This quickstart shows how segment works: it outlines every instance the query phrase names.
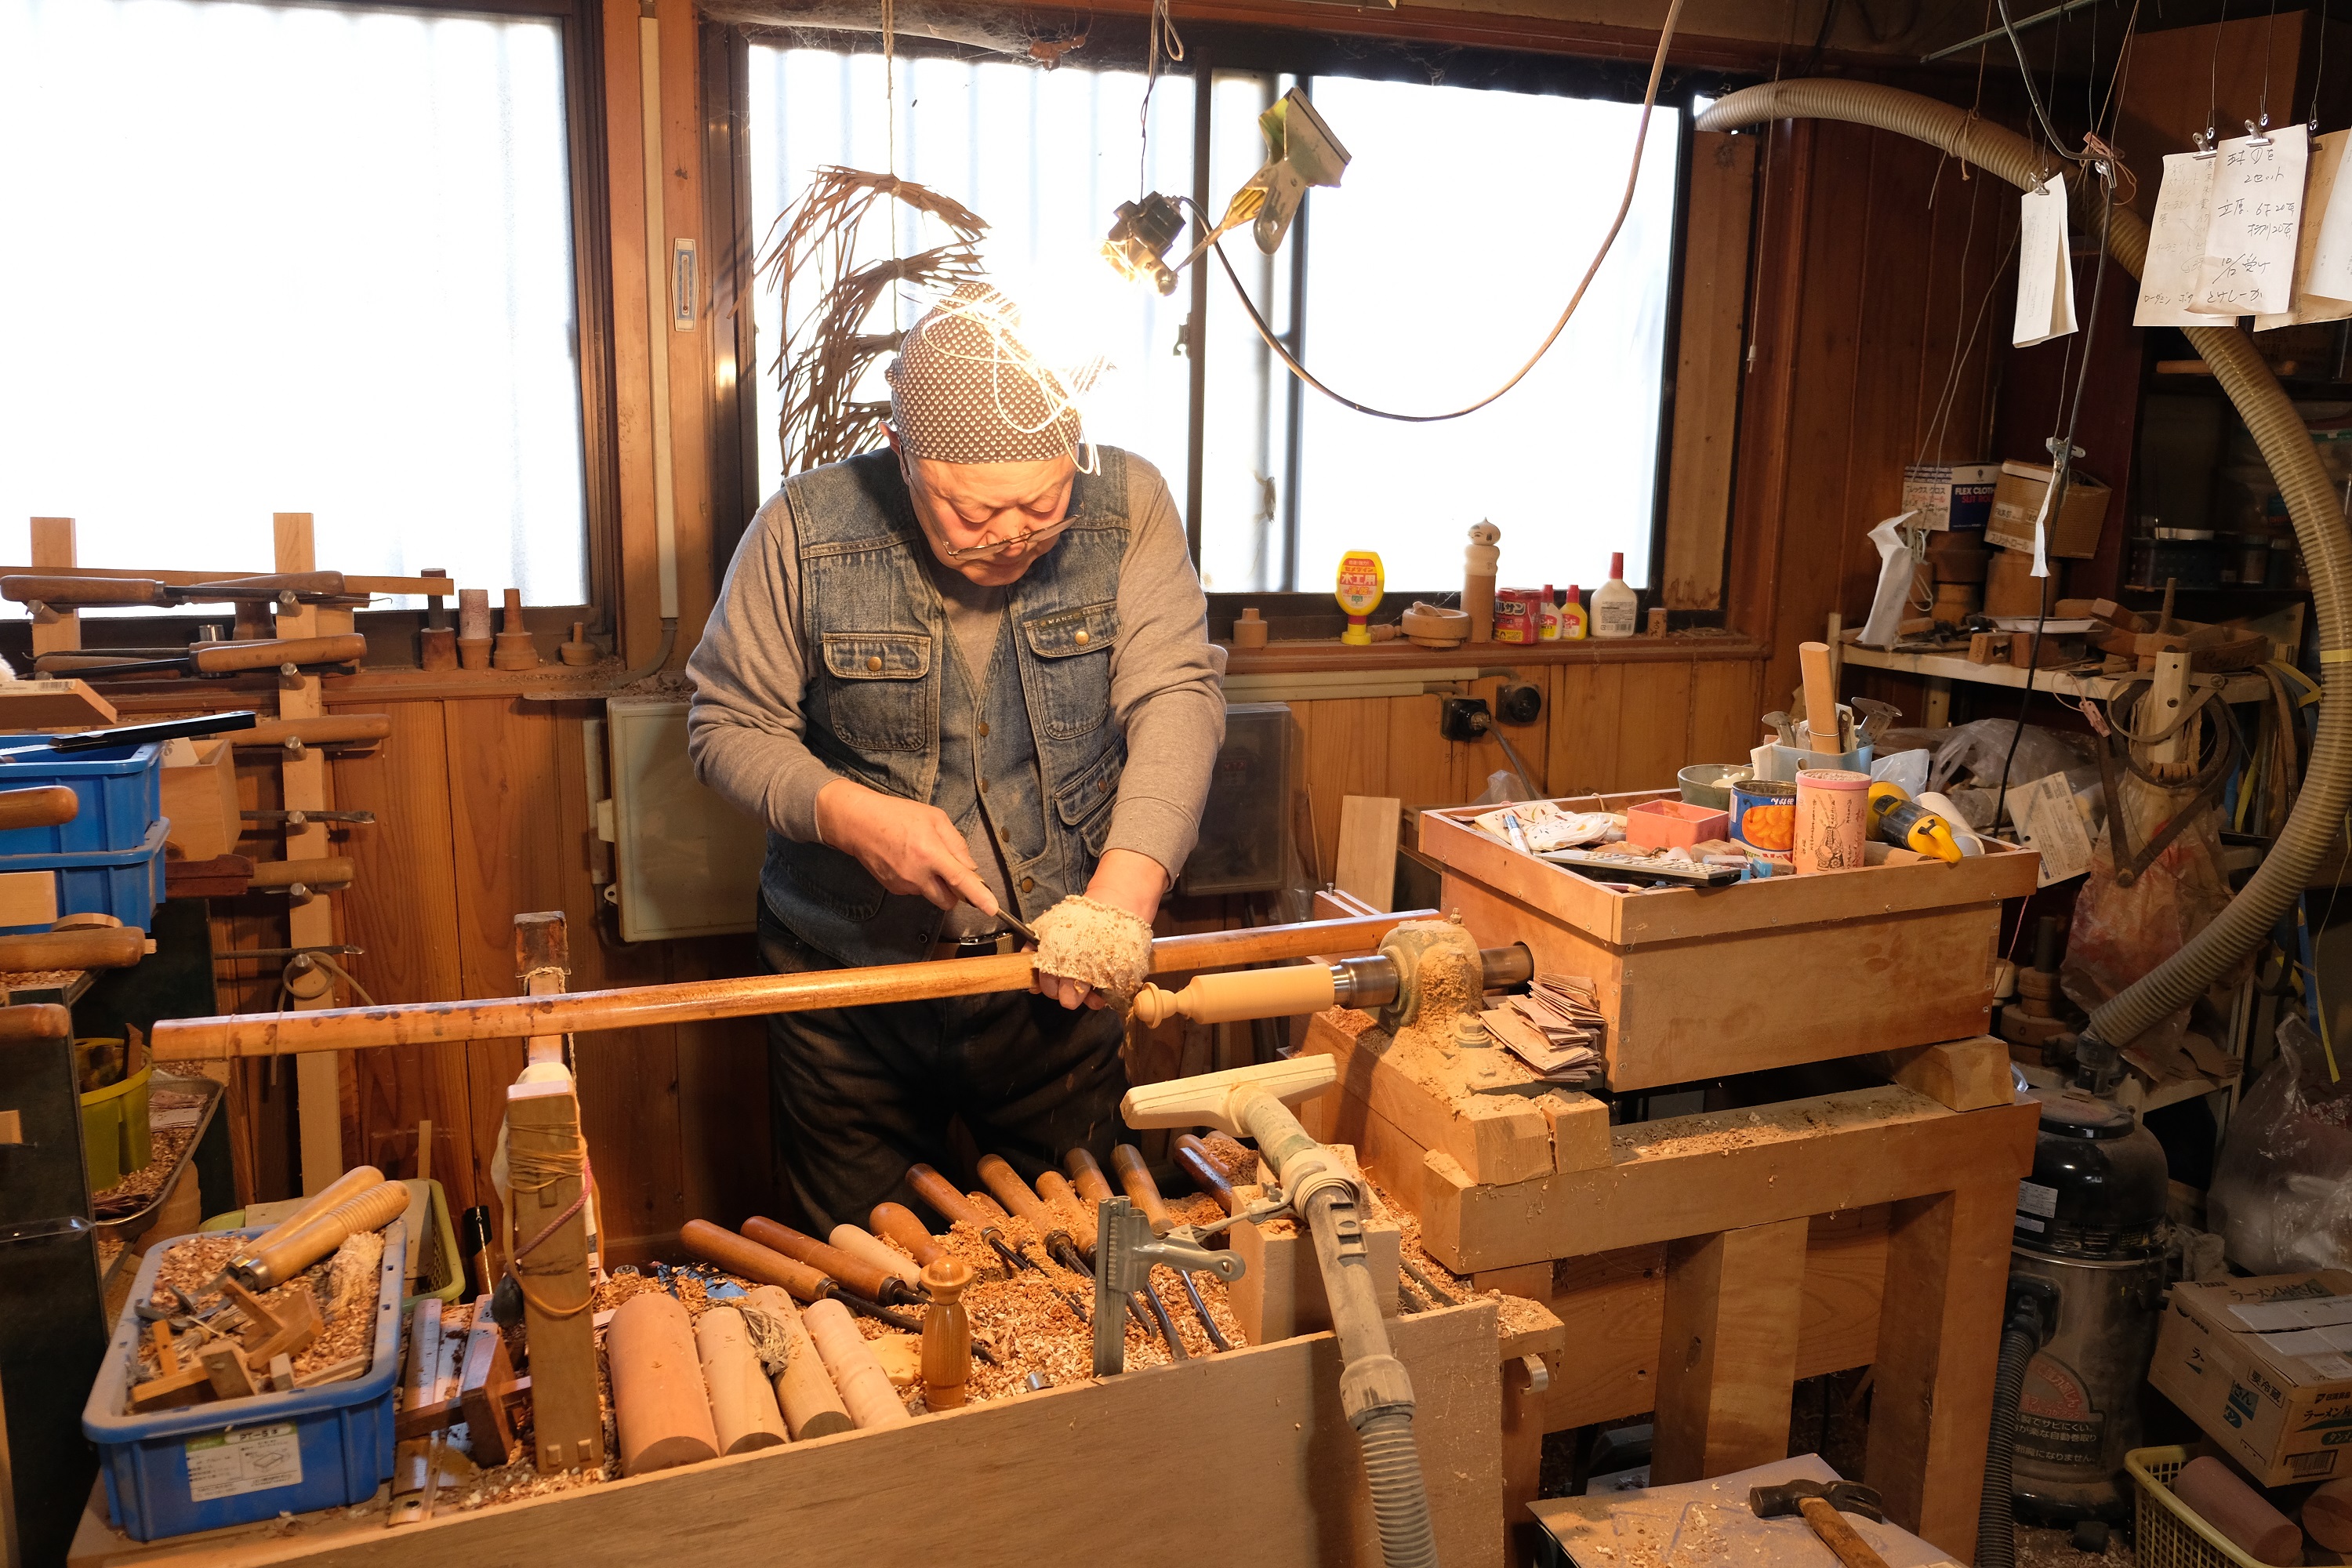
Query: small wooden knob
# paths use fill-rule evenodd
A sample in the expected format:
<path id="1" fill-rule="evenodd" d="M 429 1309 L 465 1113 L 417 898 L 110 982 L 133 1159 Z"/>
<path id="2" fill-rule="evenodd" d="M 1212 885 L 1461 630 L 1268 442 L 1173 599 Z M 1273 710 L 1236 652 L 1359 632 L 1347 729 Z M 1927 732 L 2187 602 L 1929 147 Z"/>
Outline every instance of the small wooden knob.
<path id="1" fill-rule="evenodd" d="M 957 1302 L 974 1279 L 974 1272 L 970 1265 L 951 1257 L 942 1257 L 925 1266 L 921 1277 L 923 1286 L 930 1294 L 935 1303 L 949 1304 Z"/>

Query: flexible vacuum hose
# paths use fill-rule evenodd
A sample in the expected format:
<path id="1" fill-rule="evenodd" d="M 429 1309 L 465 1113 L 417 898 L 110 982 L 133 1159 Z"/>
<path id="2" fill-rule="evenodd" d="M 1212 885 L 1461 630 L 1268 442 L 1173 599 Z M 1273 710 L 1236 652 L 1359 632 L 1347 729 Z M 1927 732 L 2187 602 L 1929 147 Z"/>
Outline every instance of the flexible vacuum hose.
<path id="1" fill-rule="evenodd" d="M 2252 879 L 2213 921 L 2169 958 L 2093 1012 L 2080 1048 L 2084 1064 L 2113 1063 L 2115 1051 L 2204 993 L 2211 983 L 2264 941 L 2331 847 L 2352 797 L 2352 705 L 2345 686 L 2352 656 L 2352 606 L 2343 592 L 2352 556 L 2345 513 L 2303 423 L 2244 332 L 2232 324 L 2184 330 L 2255 438 L 2289 511 L 2312 580 L 2324 689 L 2308 770 L 2288 820 Z M 2040 184 L 2050 159 L 2022 136 L 1920 95 L 1875 84 L 1793 79 L 1747 89 L 1720 100 L 1696 118 L 1699 131 L 1724 132 L 1784 118 L 1822 118 L 1854 122 L 1914 137 L 2026 189 Z M 2144 222 L 2126 208 L 2113 207 L 2107 251 L 2132 276 L 2142 271 L 2148 235 Z M 2100 208 L 2095 174 L 2078 171 L 2072 188 L 2095 227 Z"/>
<path id="2" fill-rule="evenodd" d="M 2029 1365 L 2039 1345 L 2039 1336 L 2032 1327 L 2013 1319 L 2004 1327 L 1998 1363 L 1986 1471 L 1980 1499 L 1975 1561 L 1979 1568 L 2015 1568 L 2016 1550 L 2013 1512 L 2013 1460 L 2022 1391 Z"/>

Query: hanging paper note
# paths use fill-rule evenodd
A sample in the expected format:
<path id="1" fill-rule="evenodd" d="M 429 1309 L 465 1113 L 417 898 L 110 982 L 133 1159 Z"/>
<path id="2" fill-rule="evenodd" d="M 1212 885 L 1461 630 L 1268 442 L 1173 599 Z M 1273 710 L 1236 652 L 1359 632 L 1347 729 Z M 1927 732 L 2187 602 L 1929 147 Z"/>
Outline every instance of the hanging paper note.
<path id="1" fill-rule="evenodd" d="M 2164 156 L 2162 181 L 2153 218 L 2133 324 L 2137 327 L 2184 327 L 2213 325 L 2212 317 L 2189 310 L 2202 257 L 2210 208 L 2209 195 L 2215 161 L 2186 153 Z"/>
<path id="2" fill-rule="evenodd" d="M 2300 213 L 2291 308 L 2284 313 L 2257 315 L 2254 330 L 2264 331 L 2284 326 L 2328 321 L 2352 316 L 2352 298 L 2329 298 L 2313 288 L 2312 281 L 2344 151 L 2352 133 L 2338 132 L 2310 139 L 2305 194 Z M 2352 208 L 2348 206 L 2338 226 L 2352 218 Z"/>
<path id="3" fill-rule="evenodd" d="M 2014 346 L 2029 347 L 2076 331 L 2072 268 L 2068 251 L 2066 189 L 2062 176 L 2053 176 L 2040 188 L 2024 193 L 2021 199 L 2020 266 L 2012 340 Z"/>
<path id="4" fill-rule="evenodd" d="M 1867 536 L 1881 555 L 1881 571 L 1870 612 L 1860 639 L 1866 646 L 1890 649 L 1898 638 L 1900 623 L 1905 617 L 1916 561 L 1902 530 L 1922 516 L 1917 510 L 1909 510 L 1881 521 Z"/>
<path id="5" fill-rule="evenodd" d="M 2303 216 L 2305 228 L 2315 231 L 2317 237 L 2298 281 L 2298 292 L 2333 302 L 2352 301 L 2352 181 L 2339 178 L 2343 154 L 2352 143 L 2352 132 L 2338 132 L 2314 140 L 2311 173 Z M 2312 320 L 2337 319 L 2332 316 L 2305 318 Z"/>
<path id="6" fill-rule="evenodd" d="M 2221 316 L 2286 312 L 2292 305 L 2294 262 L 2308 151 L 2305 127 L 2295 125 L 2274 130 L 2265 138 L 2248 136 L 2221 142 L 2209 198 L 2209 219 L 2193 310 Z"/>

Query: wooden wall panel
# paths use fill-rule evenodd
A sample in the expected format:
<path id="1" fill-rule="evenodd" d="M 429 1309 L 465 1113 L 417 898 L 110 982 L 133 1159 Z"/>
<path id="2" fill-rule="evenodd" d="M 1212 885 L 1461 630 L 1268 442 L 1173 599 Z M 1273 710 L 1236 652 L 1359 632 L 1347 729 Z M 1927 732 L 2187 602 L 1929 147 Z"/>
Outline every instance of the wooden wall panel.
<path id="1" fill-rule="evenodd" d="M 1618 787 L 1621 717 L 1629 667 L 1622 664 L 1575 664 L 1555 666 L 1547 770 L 1550 788 L 1555 795 L 1596 793 Z"/>
<path id="2" fill-rule="evenodd" d="M 1722 606 L 1734 449 L 1739 398 L 1758 137 L 1694 132 L 1691 147 L 1664 563 L 1656 576 L 1664 604 L 1671 609 L 1715 610 Z"/>

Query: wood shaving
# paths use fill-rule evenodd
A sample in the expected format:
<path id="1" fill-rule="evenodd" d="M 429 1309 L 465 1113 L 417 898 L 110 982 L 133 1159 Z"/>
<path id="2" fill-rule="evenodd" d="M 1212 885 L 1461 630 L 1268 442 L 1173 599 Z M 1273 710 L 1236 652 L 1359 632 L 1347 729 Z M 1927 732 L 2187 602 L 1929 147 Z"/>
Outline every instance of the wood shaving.
<path id="1" fill-rule="evenodd" d="M 1033 922 L 1040 942 L 1035 966 L 1040 973 L 1080 980 L 1124 1005 L 1139 989 L 1151 972 L 1151 927 L 1134 914 L 1077 894 L 1061 900 Z"/>
<path id="2" fill-rule="evenodd" d="M 257 1294 L 266 1309 L 291 1308 L 297 1291 L 310 1293 L 322 1323 L 321 1331 L 290 1361 L 297 1377 L 357 1357 L 373 1357 L 384 1237 L 379 1230 L 348 1237 L 336 1251 L 276 1288 Z M 209 1306 L 219 1278 L 228 1262 L 249 1238 L 234 1233 L 198 1234 L 173 1242 L 159 1262 L 150 1302 L 160 1309 L 174 1307 L 173 1285 L 204 1306 Z M 240 1334 L 247 1326 L 243 1310 L 231 1307 L 173 1335 L 175 1352 L 184 1365 L 194 1361 L 207 1342 Z M 162 1376 L 162 1365 L 151 1339 L 143 1333 L 137 1342 L 133 1384 Z M 347 1292 L 355 1299 L 346 1301 L 335 1294 L 331 1276 L 339 1261 L 347 1276 L 363 1266 L 362 1284 Z"/>
<path id="3" fill-rule="evenodd" d="M 152 1131 L 150 1135 L 151 1158 L 145 1166 L 127 1173 L 110 1187 L 92 1194 L 93 1210 L 99 1219 L 119 1218 L 145 1207 L 176 1170 L 196 1131 L 194 1127 L 171 1127 Z"/>

